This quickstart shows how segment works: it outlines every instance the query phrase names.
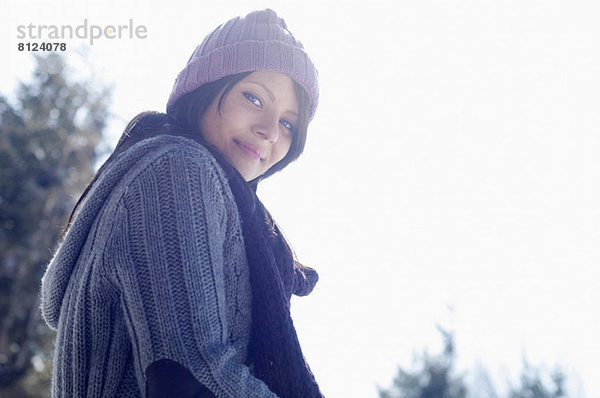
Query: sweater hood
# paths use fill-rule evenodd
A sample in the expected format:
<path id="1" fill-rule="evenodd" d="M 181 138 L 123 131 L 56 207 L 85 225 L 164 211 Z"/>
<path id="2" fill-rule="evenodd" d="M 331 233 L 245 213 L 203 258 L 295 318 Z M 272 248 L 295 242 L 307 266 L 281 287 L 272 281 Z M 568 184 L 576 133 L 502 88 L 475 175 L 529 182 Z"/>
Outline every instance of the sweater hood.
<path id="1" fill-rule="evenodd" d="M 95 182 L 77 211 L 73 221 L 48 266 L 42 279 L 41 294 L 41 312 L 44 319 L 50 328 L 57 330 L 63 300 L 72 276 L 76 270 L 79 257 L 98 214 L 110 195 L 121 181 L 124 175 L 131 169 L 133 165 L 148 154 L 153 159 L 170 149 L 170 144 L 185 143 L 189 146 L 189 139 L 165 135 L 158 137 L 146 139 L 123 152 L 116 157 Z"/>

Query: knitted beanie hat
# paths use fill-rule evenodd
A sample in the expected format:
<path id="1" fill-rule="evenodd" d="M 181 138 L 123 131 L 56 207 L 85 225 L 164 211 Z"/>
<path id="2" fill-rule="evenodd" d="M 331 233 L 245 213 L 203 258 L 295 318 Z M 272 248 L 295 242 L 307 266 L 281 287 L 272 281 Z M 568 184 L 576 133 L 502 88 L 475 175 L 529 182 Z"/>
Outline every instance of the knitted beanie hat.
<path id="1" fill-rule="evenodd" d="M 250 71 L 265 70 L 277 72 L 287 75 L 302 86 L 310 99 L 309 119 L 312 119 L 316 110 L 319 95 L 317 70 L 302 45 L 287 29 L 286 22 L 270 9 L 252 12 L 244 17 L 236 17 L 219 26 L 195 49 L 186 66 L 178 75 L 167 104 L 167 113 L 173 115 L 175 102 L 184 95 L 205 84 L 229 75 Z"/>

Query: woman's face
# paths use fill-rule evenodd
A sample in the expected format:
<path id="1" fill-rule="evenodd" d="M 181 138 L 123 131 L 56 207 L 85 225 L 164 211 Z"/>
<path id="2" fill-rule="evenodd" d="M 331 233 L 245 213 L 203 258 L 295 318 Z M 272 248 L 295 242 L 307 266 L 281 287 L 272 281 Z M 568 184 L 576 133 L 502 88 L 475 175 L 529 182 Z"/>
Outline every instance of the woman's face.
<path id="1" fill-rule="evenodd" d="M 219 94 L 200 120 L 200 130 L 207 141 L 217 147 L 247 182 L 259 176 L 284 157 L 290 148 L 298 119 L 298 105 L 293 82 L 288 76 L 276 72 L 266 71 L 254 71 L 235 85 L 224 99 L 219 112 L 218 106 Z"/>

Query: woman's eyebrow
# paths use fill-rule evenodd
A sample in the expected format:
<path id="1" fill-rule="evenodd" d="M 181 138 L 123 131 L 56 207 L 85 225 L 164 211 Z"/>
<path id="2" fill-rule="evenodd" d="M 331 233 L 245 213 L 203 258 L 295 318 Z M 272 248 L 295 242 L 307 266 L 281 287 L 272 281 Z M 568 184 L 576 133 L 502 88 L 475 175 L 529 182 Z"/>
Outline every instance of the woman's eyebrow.
<path id="1" fill-rule="evenodd" d="M 258 85 L 262 87 L 268 94 L 272 101 L 276 100 L 275 99 L 275 97 L 272 91 L 264 84 L 260 82 L 252 81 L 247 81 L 247 83 L 250 83 Z"/>
<path id="2" fill-rule="evenodd" d="M 260 82 L 254 81 L 247 81 L 247 83 L 250 83 L 258 85 L 262 87 L 267 93 L 272 101 L 275 101 L 275 96 L 271 90 L 264 84 Z M 298 116 L 297 112 L 293 111 L 290 110 L 289 113 L 295 116 Z"/>

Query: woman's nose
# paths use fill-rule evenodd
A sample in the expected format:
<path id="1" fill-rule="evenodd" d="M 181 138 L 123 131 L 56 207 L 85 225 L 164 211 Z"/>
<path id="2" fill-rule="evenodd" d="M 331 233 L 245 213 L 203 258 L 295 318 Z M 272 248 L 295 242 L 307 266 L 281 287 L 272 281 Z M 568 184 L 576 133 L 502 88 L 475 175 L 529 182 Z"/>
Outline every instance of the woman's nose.
<path id="1" fill-rule="evenodd" d="M 272 143 L 277 142 L 280 133 L 279 128 L 279 119 L 272 117 L 265 117 L 257 124 L 255 129 L 256 133 L 265 139 Z"/>

